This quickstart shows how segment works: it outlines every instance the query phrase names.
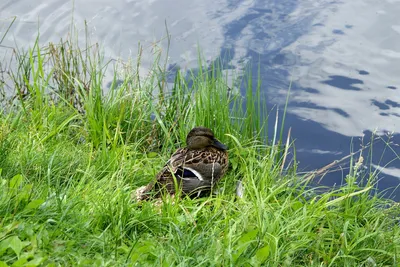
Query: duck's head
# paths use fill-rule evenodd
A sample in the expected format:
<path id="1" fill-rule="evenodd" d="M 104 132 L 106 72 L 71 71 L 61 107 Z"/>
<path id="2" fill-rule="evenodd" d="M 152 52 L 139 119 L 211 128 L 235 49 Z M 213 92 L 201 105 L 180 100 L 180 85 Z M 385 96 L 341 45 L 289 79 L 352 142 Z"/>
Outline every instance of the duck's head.
<path id="1" fill-rule="evenodd" d="M 227 150 L 228 148 L 227 146 L 223 144 L 215 138 L 213 132 L 209 129 L 205 127 L 195 127 L 188 133 L 186 141 L 187 147 L 190 149 L 200 149 L 205 148 L 211 146 L 221 150 Z"/>

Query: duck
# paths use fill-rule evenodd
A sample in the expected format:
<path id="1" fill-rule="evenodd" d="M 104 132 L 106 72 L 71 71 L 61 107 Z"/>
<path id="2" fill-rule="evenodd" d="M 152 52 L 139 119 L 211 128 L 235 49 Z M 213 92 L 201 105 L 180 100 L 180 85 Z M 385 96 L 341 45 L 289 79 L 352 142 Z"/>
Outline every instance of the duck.
<path id="1" fill-rule="evenodd" d="M 208 127 L 198 126 L 189 131 L 186 138 L 186 147 L 177 149 L 159 172 L 151 183 L 136 190 L 135 195 L 138 201 L 149 199 L 151 197 L 159 198 L 164 194 L 175 195 L 178 189 L 182 196 L 188 196 L 191 198 L 209 196 L 217 182 L 223 177 L 228 169 L 228 147 L 215 138 L 214 134 Z"/>

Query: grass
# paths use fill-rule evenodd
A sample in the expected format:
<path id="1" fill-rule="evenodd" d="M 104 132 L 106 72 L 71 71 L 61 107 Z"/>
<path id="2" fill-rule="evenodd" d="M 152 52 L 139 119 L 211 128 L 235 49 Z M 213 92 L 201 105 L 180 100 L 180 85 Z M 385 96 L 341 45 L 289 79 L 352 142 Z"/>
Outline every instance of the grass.
<path id="1" fill-rule="evenodd" d="M 71 39 L 41 47 L 37 41 L 28 51 L 13 51 L 17 67 L 7 74 L 15 96 L 12 101 L 3 100 L 4 109 L 0 116 L 0 266 L 280 266 L 398 266 L 400 249 L 399 204 L 380 197 L 374 190 L 375 176 L 370 176 L 362 186 L 357 183 L 360 165 L 353 163 L 352 171 L 341 188 L 325 190 L 317 195 L 318 188 L 308 186 L 308 180 L 296 174 L 296 162 L 286 162 L 287 143 L 276 123 L 274 136 L 267 137 L 266 108 L 260 98 L 260 84 L 254 86 L 250 76 L 231 85 L 217 63 L 207 69 L 201 62 L 197 71 L 188 73 L 177 71 L 173 85 L 167 83 L 161 57 L 157 56 L 149 75 L 144 77 L 139 73 L 140 53 L 136 65 L 120 62 L 105 62 L 97 45 L 79 48 Z M 210 127 L 221 141 L 229 145 L 230 169 L 219 185 L 218 195 L 200 199 L 165 199 L 160 207 L 151 202 L 137 203 L 131 201 L 131 191 L 153 179 L 173 151 L 184 144 L 186 134 L 195 124 Z M 107 94 L 103 89 L 106 68 L 115 68 L 113 80 Z M 235 187 L 239 180 L 245 189 L 241 198 L 236 196 Z M 246 89 L 244 94 L 234 90 L 238 84 Z"/>

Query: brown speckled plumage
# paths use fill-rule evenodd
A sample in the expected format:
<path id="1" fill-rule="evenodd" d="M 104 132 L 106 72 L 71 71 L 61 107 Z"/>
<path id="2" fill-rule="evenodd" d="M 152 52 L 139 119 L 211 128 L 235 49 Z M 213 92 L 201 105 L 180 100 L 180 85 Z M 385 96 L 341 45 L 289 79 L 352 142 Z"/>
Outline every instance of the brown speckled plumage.
<path id="1" fill-rule="evenodd" d="M 140 189 L 136 193 L 136 200 L 143 200 L 148 198 L 150 192 L 154 192 L 154 197 L 159 197 L 164 192 L 175 195 L 176 187 L 180 188 L 182 195 L 189 195 L 193 197 L 208 195 L 214 186 L 226 172 L 228 168 L 228 158 L 227 147 L 219 142 L 214 136 L 210 129 L 203 127 L 196 127 L 189 132 L 186 142 L 188 147 L 178 149 L 171 157 L 163 168 L 156 176 L 155 181 Z"/>

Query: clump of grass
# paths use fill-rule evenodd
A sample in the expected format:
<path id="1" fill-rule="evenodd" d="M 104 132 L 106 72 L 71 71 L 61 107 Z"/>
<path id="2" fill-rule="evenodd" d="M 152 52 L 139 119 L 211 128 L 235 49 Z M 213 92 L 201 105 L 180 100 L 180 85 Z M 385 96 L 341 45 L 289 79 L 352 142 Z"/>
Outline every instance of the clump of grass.
<path id="1" fill-rule="evenodd" d="M 200 64 L 198 71 L 189 73 L 177 72 L 172 87 L 167 86 L 165 70 L 159 70 L 160 58 L 156 58 L 148 77 L 140 80 L 137 69 L 117 62 L 115 75 L 107 94 L 104 89 L 105 68 L 111 67 L 110 62 L 104 63 L 98 46 L 87 45 L 83 51 L 70 40 L 42 47 L 37 43 L 25 53 L 15 51 L 18 64 L 11 76 L 14 82 L 16 99 L 0 117 L 0 266 L 81 265 L 129 266 L 133 265 L 236 266 L 282 265 L 355 266 L 398 265 L 400 238 L 398 219 L 399 206 L 373 192 L 373 176 L 365 187 L 355 184 L 356 168 L 343 187 L 318 194 L 300 177 L 295 174 L 295 163 L 288 167 L 289 171 L 283 172 L 284 158 L 287 151 L 277 125 L 273 144 L 264 142 L 266 123 L 261 123 L 260 118 L 266 118 L 266 109 L 260 98 L 260 85 L 253 86 L 251 77 L 237 82 L 247 87 L 244 96 L 230 84 L 217 63 L 207 69 Z M 131 201 L 130 194 L 135 188 L 150 181 L 176 147 L 182 145 L 186 134 L 194 125 L 202 125 L 212 128 L 218 137 L 230 147 L 230 170 L 221 183 L 217 195 L 201 199 L 168 199 L 159 207 L 150 202 L 136 203 Z M 235 196 L 235 185 L 240 180 L 244 188 L 242 197 Z"/>

